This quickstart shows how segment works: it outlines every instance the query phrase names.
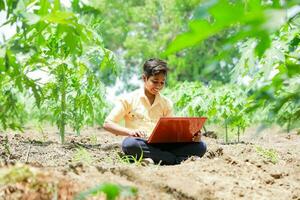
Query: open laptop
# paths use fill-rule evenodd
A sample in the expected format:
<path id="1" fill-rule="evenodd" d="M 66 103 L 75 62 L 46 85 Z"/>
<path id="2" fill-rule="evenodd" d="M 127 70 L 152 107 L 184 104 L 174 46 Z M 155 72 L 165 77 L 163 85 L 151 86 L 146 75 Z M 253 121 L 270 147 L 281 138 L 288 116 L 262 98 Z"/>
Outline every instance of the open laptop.
<path id="1" fill-rule="evenodd" d="M 186 142 L 190 142 L 194 141 L 192 139 L 195 134 L 199 133 L 203 126 L 207 118 L 205 117 L 161 117 L 155 127 L 147 142 L 148 143 L 169 143 Z"/>

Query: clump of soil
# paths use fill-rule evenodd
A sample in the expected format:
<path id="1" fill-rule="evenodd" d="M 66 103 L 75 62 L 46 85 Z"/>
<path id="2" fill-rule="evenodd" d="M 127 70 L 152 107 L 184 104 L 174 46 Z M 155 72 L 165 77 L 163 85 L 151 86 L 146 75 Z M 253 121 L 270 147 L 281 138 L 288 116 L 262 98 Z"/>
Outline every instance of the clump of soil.
<path id="1" fill-rule="evenodd" d="M 2 167 L 0 171 L 0 186 L 1 196 L 5 199 L 11 199 L 34 200 L 46 200 L 55 198 L 56 199 L 64 199 L 68 200 L 73 198 L 76 193 L 80 192 L 80 187 L 72 182 L 72 181 L 65 178 L 58 174 L 54 174 L 37 168 L 22 164 L 16 164 L 18 165 L 8 166 Z"/>

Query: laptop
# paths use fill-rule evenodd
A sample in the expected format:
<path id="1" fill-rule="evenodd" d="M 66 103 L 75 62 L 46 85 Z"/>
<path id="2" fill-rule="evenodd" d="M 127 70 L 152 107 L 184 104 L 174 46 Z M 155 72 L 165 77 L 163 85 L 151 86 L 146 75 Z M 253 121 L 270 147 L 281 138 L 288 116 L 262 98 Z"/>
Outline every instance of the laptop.
<path id="1" fill-rule="evenodd" d="M 193 138 L 195 134 L 199 133 L 203 126 L 207 118 L 205 117 L 161 117 L 155 127 L 152 133 L 147 141 L 147 143 L 168 143 L 189 142 L 193 142 Z"/>

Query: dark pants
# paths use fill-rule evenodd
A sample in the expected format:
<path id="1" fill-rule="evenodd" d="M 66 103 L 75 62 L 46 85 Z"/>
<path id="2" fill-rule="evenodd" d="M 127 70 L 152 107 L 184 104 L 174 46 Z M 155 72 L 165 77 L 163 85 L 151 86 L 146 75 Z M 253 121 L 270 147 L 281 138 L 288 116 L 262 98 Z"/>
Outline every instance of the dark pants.
<path id="1" fill-rule="evenodd" d="M 183 143 L 166 143 L 148 144 L 144 139 L 132 137 L 128 137 L 123 140 L 122 149 L 125 154 L 135 156 L 139 159 L 142 155 L 145 158 L 152 158 L 155 163 L 159 163 L 167 165 L 179 164 L 182 161 L 186 159 L 190 156 L 197 156 L 202 157 L 205 153 L 207 148 L 205 143 L 203 141 L 199 142 Z"/>

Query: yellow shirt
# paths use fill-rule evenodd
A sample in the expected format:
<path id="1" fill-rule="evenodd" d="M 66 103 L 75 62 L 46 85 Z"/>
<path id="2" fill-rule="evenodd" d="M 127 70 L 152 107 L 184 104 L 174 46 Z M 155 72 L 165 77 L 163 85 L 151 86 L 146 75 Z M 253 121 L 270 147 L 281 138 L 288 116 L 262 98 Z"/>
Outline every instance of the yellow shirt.
<path id="1" fill-rule="evenodd" d="M 171 101 L 161 94 L 157 94 L 154 101 L 152 105 L 150 103 L 144 92 L 144 88 L 141 88 L 121 97 L 117 102 L 115 106 L 105 120 L 107 122 L 111 121 L 117 123 L 119 123 L 123 118 L 125 121 L 125 127 L 130 129 L 137 130 L 142 130 L 146 132 L 149 137 L 156 124 L 161 117 L 171 116 L 173 115 L 172 110 L 172 105 Z"/>

